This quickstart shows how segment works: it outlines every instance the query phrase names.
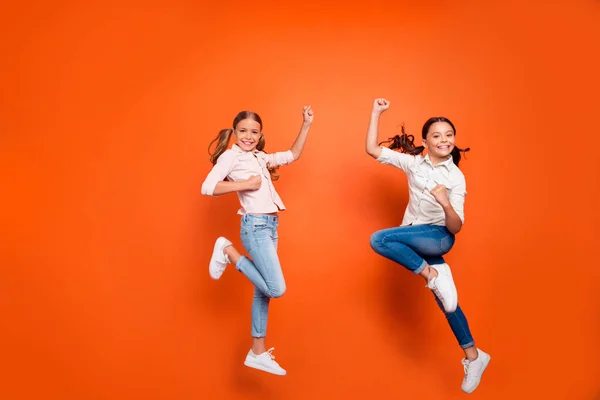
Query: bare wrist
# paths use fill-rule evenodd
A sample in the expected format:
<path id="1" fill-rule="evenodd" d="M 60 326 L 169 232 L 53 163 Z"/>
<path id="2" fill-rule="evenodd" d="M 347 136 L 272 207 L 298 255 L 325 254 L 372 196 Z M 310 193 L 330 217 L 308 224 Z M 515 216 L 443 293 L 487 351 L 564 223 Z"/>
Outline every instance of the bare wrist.
<path id="1" fill-rule="evenodd" d="M 444 204 L 440 204 L 445 212 L 453 211 L 452 205 L 448 202 Z"/>

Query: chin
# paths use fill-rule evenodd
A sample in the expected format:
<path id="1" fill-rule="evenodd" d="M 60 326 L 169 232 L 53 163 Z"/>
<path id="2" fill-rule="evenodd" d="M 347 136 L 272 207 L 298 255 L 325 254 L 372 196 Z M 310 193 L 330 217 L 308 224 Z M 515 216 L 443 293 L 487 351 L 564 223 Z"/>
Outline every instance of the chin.
<path id="1" fill-rule="evenodd" d="M 440 157 L 447 157 L 451 155 L 452 151 L 452 148 L 451 150 L 437 153 L 437 156 Z"/>

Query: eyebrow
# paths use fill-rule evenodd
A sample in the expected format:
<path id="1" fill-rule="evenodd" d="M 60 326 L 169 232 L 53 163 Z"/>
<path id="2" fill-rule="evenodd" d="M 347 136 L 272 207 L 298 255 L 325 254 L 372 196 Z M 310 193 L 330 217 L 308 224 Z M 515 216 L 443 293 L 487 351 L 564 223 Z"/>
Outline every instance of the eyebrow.
<path id="1" fill-rule="evenodd" d="M 454 132 L 453 130 L 450 130 L 446 131 L 446 133 L 454 133 Z M 432 134 L 436 134 L 437 132 L 437 134 L 441 134 L 441 132 L 435 131 L 433 132 L 432 133 Z"/>

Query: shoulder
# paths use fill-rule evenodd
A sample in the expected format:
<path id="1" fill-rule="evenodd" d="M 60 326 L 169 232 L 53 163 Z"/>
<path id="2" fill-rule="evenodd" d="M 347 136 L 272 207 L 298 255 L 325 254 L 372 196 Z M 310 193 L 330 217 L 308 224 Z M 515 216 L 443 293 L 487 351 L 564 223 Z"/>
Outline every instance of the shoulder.
<path id="1" fill-rule="evenodd" d="M 460 168 L 453 163 L 449 163 L 449 176 L 452 181 L 456 184 L 465 184 L 466 180 L 464 175 Z"/>
<path id="2" fill-rule="evenodd" d="M 421 154 L 417 154 L 419 155 L 406 155 L 409 157 L 414 161 L 415 165 L 420 165 L 424 162 L 425 158 L 426 157 Z"/>
<path id="3" fill-rule="evenodd" d="M 230 163 L 234 162 L 237 158 L 239 153 L 236 152 L 230 149 L 228 149 L 220 155 L 217 161 L 217 163 Z"/>
<path id="4" fill-rule="evenodd" d="M 381 145 L 381 153 L 378 159 L 379 161 L 383 161 L 396 160 L 401 161 L 405 163 L 411 163 L 418 162 L 418 157 L 422 160 L 421 156 L 415 156 L 400 152 Z"/>
<path id="5" fill-rule="evenodd" d="M 236 158 L 238 153 L 231 149 L 227 149 L 222 155 L 221 157 L 225 157 L 230 159 L 235 158 Z"/>

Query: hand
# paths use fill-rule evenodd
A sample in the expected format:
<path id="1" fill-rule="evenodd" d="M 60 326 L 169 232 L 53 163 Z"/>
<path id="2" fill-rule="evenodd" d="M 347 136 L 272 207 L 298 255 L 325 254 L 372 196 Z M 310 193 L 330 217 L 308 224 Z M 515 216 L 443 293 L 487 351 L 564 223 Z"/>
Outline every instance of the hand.
<path id="1" fill-rule="evenodd" d="M 307 123 L 311 124 L 313 120 L 313 117 L 314 113 L 312 110 L 310 105 L 308 106 L 304 106 L 303 109 L 303 114 L 304 122 Z"/>
<path id="2" fill-rule="evenodd" d="M 390 102 L 384 98 L 378 98 L 374 100 L 372 111 L 375 113 L 380 114 L 382 113 L 389 108 L 390 104 Z"/>
<path id="3" fill-rule="evenodd" d="M 245 190 L 256 190 L 260 188 L 262 183 L 262 180 L 260 176 L 251 176 L 250 178 L 245 181 Z"/>
<path id="4" fill-rule="evenodd" d="M 443 207 L 448 206 L 449 204 L 449 200 L 447 196 L 447 190 L 446 186 L 439 184 L 438 183 L 430 192 L 431 194 L 439 204 Z"/>

